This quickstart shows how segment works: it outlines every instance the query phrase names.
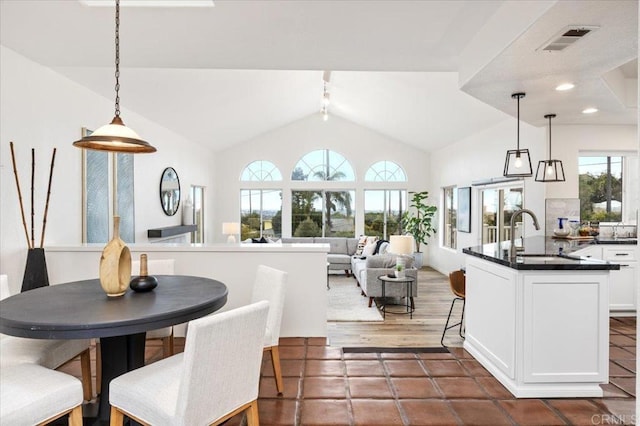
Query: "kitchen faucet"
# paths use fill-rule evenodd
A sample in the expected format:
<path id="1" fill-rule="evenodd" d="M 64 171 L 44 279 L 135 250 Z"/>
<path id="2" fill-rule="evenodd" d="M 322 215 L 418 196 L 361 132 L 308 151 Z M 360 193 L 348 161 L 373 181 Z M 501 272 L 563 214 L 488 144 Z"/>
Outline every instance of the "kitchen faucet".
<path id="1" fill-rule="evenodd" d="M 537 217 L 535 215 L 531 210 L 527 209 L 522 209 L 515 211 L 511 217 L 510 222 L 511 243 L 510 250 L 510 259 L 516 259 L 515 234 L 515 220 L 517 216 L 523 215 L 523 213 L 527 213 L 532 217 L 534 225 L 536 230 L 540 229 Z"/>

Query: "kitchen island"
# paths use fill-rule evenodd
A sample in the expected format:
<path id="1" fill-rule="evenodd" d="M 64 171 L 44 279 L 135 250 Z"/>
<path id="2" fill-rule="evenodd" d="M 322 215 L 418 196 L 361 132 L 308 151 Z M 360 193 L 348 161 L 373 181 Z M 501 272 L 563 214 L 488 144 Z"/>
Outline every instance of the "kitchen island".
<path id="1" fill-rule="evenodd" d="M 510 257 L 510 243 L 491 244 L 463 249 L 466 259 L 466 304 L 465 311 L 466 331 L 464 347 L 471 354 L 517 398 L 543 397 L 599 397 L 604 394 L 599 385 L 608 381 L 609 297 L 609 271 L 620 269 L 618 265 L 599 260 L 571 256 L 571 252 L 580 249 L 582 245 L 533 236 L 523 241 L 524 250 L 515 257 Z"/>

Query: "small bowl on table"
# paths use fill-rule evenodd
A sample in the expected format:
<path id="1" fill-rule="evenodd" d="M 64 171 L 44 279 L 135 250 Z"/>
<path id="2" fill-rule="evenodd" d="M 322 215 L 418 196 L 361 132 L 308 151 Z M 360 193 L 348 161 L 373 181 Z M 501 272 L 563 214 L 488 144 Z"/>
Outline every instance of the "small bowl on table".
<path id="1" fill-rule="evenodd" d="M 570 231 L 567 229 L 554 229 L 553 234 L 554 232 L 554 236 L 559 237 L 566 237 L 569 235 Z"/>

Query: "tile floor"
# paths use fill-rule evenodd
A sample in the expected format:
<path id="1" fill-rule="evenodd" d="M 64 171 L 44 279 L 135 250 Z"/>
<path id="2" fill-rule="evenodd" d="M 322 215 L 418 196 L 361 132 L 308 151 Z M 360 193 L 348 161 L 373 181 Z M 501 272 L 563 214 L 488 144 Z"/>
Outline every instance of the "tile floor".
<path id="1" fill-rule="evenodd" d="M 605 398 L 559 399 L 514 399 L 508 391 L 462 348 L 450 348 L 450 353 L 343 353 L 342 348 L 326 346 L 324 338 L 286 338 L 281 340 L 280 349 L 285 388 L 284 395 L 277 396 L 270 359 L 266 354 L 263 364 L 259 400 L 260 424 L 264 426 L 275 425 L 385 425 L 555 425 L 634 424 L 636 352 L 635 341 L 636 318 L 611 320 L 610 345 L 610 384 L 603 385 Z M 161 347 L 150 342 L 147 351 L 148 363 L 160 359 Z M 74 362 L 62 368 L 73 374 L 79 375 L 79 366 Z M 237 416 L 226 423 L 230 426 L 241 425 L 241 418 Z M 183 339 L 177 339 L 177 349 L 182 351 Z"/>

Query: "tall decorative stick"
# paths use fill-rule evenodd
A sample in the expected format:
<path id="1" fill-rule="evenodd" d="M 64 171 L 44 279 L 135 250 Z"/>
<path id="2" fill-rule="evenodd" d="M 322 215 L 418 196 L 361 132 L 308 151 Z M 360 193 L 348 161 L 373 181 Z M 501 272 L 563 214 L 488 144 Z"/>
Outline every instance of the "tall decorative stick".
<path id="1" fill-rule="evenodd" d="M 40 248 L 43 248 L 47 218 L 49 203 L 51 191 L 52 177 L 54 166 L 56 152 L 58 148 L 54 148 L 53 150 L 50 168 L 50 170 L 46 200 L 45 208 L 43 218 L 42 233 L 41 235 Z"/>
<path id="2" fill-rule="evenodd" d="M 35 248 L 34 225 L 34 191 L 35 159 L 35 150 L 36 149 L 32 148 L 31 153 L 32 160 L 31 167 L 31 243 L 30 248 Z"/>
<path id="3" fill-rule="evenodd" d="M 32 248 L 29 237 L 26 221 L 23 203 L 18 174 L 17 175 L 17 170 L 15 158 L 14 147 L 13 142 L 10 142 L 10 147 L 12 160 L 13 168 L 17 189 L 19 200 L 21 214 L 23 226 L 28 247 L 30 249 Z"/>

